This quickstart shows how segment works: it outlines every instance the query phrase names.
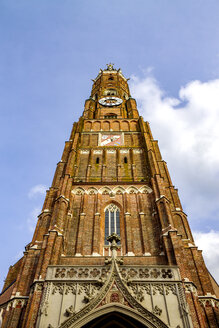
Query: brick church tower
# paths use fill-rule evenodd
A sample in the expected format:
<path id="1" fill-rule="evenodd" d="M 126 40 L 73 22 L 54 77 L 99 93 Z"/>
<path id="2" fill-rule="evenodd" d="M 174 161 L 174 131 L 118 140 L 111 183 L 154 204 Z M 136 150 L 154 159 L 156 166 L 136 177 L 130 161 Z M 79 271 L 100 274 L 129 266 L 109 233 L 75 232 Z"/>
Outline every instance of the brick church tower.
<path id="1" fill-rule="evenodd" d="M 1 328 L 30 328 L 105 327 L 190 328 L 218 328 L 218 286 L 206 268 L 201 252 L 195 245 L 186 216 L 182 208 L 177 191 L 173 185 L 165 162 L 161 156 L 157 142 L 152 136 L 149 125 L 139 115 L 135 100 L 131 97 L 127 81 L 120 70 L 115 69 L 110 63 L 105 70 L 101 70 L 94 81 L 90 98 L 86 100 L 83 115 L 73 126 L 70 138 L 66 143 L 61 160 L 58 164 L 51 187 L 47 192 L 44 204 L 31 242 L 26 246 L 24 255 L 17 263 L 10 267 L 0 299 Z"/>

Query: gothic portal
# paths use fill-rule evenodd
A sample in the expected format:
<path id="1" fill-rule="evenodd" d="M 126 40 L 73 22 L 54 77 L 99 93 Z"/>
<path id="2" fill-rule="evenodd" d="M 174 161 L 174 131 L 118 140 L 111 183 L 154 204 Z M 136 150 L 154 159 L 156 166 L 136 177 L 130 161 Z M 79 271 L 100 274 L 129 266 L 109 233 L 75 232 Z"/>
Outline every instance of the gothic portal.
<path id="1" fill-rule="evenodd" d="M 139 116 L 135 100 L 131 97 L 127 81 L 121 71 L 109 64 L 106 69 L 100 71 L 93 84 L 91 95 L 85 102 L 84 111 L 78 122 L 74 123 L 69 141 L 66 142 L 61 161 L 58 164 L 51 187 L 47 192 L 46 198 L 36 226 L 32 241 L 26 246 L 24 255 L 17 263 L 10 267 L 0 299 L 0 311 L 3 328 L 33 328 L 102 327 L 193 328 L 218 328 L 218 286 L 207 270 L 200 251 L 195 245 L 186 216 L 182 208 L 177 191 L 172 184 L 166 163 L 162 160 L 157 141 L 153 139 L 148 122 Z"/>

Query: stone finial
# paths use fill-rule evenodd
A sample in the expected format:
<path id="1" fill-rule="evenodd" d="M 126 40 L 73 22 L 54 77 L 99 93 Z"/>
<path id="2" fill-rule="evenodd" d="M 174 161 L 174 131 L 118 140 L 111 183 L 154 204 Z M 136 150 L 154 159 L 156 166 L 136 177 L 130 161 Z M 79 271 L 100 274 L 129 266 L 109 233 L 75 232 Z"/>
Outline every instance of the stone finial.
<path id="1" fill-rule="evenodd" d="M 107 66 L 107 70 L 111 71 L 115 69 L 114 68 L 113 65 L 115 64 L 110 63 L 105 66 Z"/>
<path id="2" fill-rule="evenodd" d="M 111 245 L 110 246 L 110 250 L 112 251 L 112 255 L 111 258 L 106 258 L 105 260 L 105 264 L 110 264 L 114 261 L 115 261 L 119 264 L 123 264 L 123 259 L 121 259 L 117 258 L 117 249 L 120 247 L 117 244 L 121 239 L 119 235 L 118 235 L 114 232 L 109 236 L 107 237 L 107 241 L 109 241 Z"/>
<path id="3" fill-rule="evenodd" d="M 116 244 L 122 239 L 114 232 L 109 236 L 107 238 L 107 242 L 108 240 L 111 244 L 110 248 L 113 252 L 114 248 L 116 250 L 118 249 L 118 245 Z"/>

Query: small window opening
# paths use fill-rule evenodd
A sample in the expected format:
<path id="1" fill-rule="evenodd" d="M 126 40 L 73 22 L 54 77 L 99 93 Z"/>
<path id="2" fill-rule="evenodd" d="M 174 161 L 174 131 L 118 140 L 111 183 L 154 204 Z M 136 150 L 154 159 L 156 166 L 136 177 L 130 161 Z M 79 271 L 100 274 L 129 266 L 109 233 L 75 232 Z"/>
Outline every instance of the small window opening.
<path id="1" fill-rule="evenodd" d="M 128 113 L 127 102 L 125 102 L 125 107 L 127 118 L 129 117 Z"/>
<path id="2" fill-rule="evenodd" d="M 117 117 L 117 115 L 115 114 L 108 114 L 103 117 L 106 119 L 118 118 Z"/>
<path id="3" fill-rule="evenodd" d="M 99 164 L 99 157 L 97 157 L 96 160 L 96 164 Z"/>
<path id="4" fill-rule="evenodd" d="M 128 162 L 127 157 L 124 157 L 124 163 L 127 164 Z"/>
<path id="5" fill-rule="evenodd" d="M 117 91 L 116 90 L 112 88 L 109 88 L 105 90 L 103 94 L 104 95 L 110 96 L 114 96 L 117 95 Z"/>
<path id="6" fill-rule="evenodd" d="M 114 78 L 113 77 L 109 77 L 108 81 L 109 80 L 114 80 Z"/>

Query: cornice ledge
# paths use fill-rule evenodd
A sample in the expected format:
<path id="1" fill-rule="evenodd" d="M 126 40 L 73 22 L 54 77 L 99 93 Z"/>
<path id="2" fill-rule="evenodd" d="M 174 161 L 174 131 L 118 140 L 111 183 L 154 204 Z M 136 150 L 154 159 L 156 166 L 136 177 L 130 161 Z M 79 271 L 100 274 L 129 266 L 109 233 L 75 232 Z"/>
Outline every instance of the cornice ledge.
<path id="1" fill-rule="evenodd" d="M 198 295 L 197 290 L 197 286 L 193 283 L 195 282 L 190 281 L 188 278 L 184 278 L 183 280 L 183 284 L 185 289 L 185 293 L 194 293 L 197 297 Z"/>
<path id="2" fill-rule="evenodd" d="M 170 200 L 164 195 L 160 195 L 160 197 L 158 198 L 156 198 L 155 202 L 157 203 L 162 200 L 165 199 L 169 204 L 170 202 Z"/>
<path id="3" fill-rule="evenodd" d="M 63 236 L 62 232 L 60 232 L 56 225 L 52 228 L 53 229 L 48 230 L 48 234 L 52 232 L 56 232 L 58 236 L 62 236 L 63 238 Z M 61 231 L 63 231 L 62 229 Z"/>
<path id="4" fill-rule="evenodd" d="M 218 309 L 219 305 L 219 300 L 216 296 L 211 294 L 212 293 L 207 293 L 206 295 L 202 296 L 198 296 L 199 301 L 203 307 L 209 307 L 207 306 L 217 307 Z"/>
<path id="5" fill-rule="evenodd" d="M 41 212 L 38 216 L 39 217 L 43 215 L 44 214 L 50 214 L 53 212 L 51 210 L 47 209 L 46 209 L 42 211 Z"/>
<path id="6" fill-rule="evenodd" d="M 66 161 L 60 160 L 58 163 L 57 161 L 57 165 L 62 164 L 68 163 Z M 65 143 L 68 142 L 70 141 L 65 141 Z"/>
<path id="7" fill-rule="evenodd" d="M 198 247 L 193 243 L 189 242 L 188 244 L 188 248 L 194 248 L 198 249 Z"/>
<path id="8" fill-rule="evenodd" d="M 170 224 L 169 226 L 163 229 L 162 228 L 162 232 L 161 236 L 168 236 L 170 232 L 174 232 L 177 233 L 177 229 L 173 228 Z"/>
<path id="9" fill-rule="evenodd" d="M 17 295 L 13 296 L 8 300 L 4 303 L 3 302 L 0 306 L 0 309 L 6 306 L 8 307 L 12 306 L 14 309 L 18 304 L 18 303 L 23 307 L 29 298 L 29 296 L 22 296 L 18 295 L 16 296 Z"/>
<path id="10" fill-rule="evenodd" d="M 29 250 L 40 250 L 41 248 L 42 247 L 36 244 L 32 244 L 29 248 Z"/>

